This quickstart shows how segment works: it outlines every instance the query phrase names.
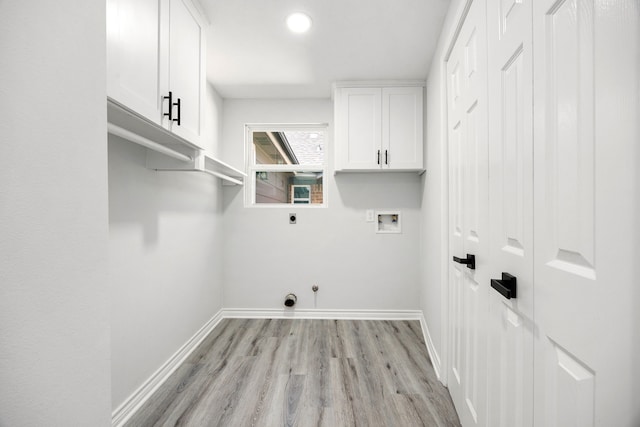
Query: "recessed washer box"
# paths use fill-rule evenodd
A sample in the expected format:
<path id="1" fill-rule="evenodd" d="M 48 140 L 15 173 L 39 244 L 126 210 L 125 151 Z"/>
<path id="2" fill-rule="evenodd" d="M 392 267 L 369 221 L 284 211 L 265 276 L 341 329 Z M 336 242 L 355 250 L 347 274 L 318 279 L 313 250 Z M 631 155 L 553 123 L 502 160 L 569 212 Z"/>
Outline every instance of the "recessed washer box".
<path id="1" fill-rule="evenodd" d="M 376 211 L 376 233 L 382 234 L 389 233 L 401 233 L 401 213 L 398 209 L 397 211 Z"/>

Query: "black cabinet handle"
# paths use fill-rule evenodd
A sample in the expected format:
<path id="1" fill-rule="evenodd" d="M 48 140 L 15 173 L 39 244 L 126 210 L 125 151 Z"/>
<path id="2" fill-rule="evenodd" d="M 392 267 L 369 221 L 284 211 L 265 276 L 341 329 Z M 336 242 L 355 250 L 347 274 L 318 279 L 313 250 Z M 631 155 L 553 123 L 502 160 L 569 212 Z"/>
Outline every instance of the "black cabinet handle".
<path id="1" fill-rule="evenodd" d="M 466 264 L 468 268 L 473 269 L 475 269 L 475 255 L 471 254 L 467 254 L 467 258 L 461 258 L 454 256 L 453 257 L 453 261 L 457 263 L 464 264 Z"/>
<path id="2" fill-rule="evenodd" d="M 182 99 L 178 98 L 176 103 L 173 105 L 177 106 L 177 119 L 171 119 L 176 122 L 179 127 L 181 123 L 181 100 Z"/>
<path id="3" fill-rule="evenodd" d="M 502 272 L 502 280 L 492 279 L 491 282 L 491 287 L 497 291 L 507 299 L 516 298 L 517 294 L 517 278 L 508 273 Z"/>
<path id="4" fill-rule="evenodd" d="M 164 100 L 168 100 L 168 112 L 163 113 L 163 116 L 168 116 L 168 117 L 170 121 L 175 120 L 173 119 L 173 115 L 172 113 L 174 104 L 173 102 L 173 98 L 172 91 L 169 91 L 169 92 L 168 96 L 164 96 L 163 98 Z"/>
<path id="5" fill-rule="evenodd" d="M 381 154 L 380 150 L 377 150 L 377 164 L 380 165 L 380 154 Z"/>
<path id="6" fill-rule="evenodd" d="M 385 164 L 388 165 L 388 150 L 385 150 Z"/>

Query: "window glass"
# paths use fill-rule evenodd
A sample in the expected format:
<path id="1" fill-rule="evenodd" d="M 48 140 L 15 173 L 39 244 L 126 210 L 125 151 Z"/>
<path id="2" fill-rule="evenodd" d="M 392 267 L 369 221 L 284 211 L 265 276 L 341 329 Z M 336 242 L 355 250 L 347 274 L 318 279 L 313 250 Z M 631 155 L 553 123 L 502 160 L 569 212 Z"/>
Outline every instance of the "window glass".
<path id="1" fill-rule="evenodd" d="M 290 165 L 324 165 L 324 140 L 323 133 L 319 132 L 299 131 L 286 131 L 282 132 L 268 131 L 255 131 L 252 138 L 255 152 L 255 164 Z"/>
<path id="2" fill-rule="evenodd" d="M 324 199 L 323 190 L 323 177 L 321 172 L 282 172 L 256 171 L 255 176 L 255 204 L 273 203 L 282 204 L 322 204 Z"/>
<path id="3" fill-rule="evenodd" d="M 325 170 L 325 129 L 283 125 L 271 128 L 248 125 L 247 132 L 250 176 L 254 178 L 247 183 L 247 204 L 256 206 L 285 205 L 295 204 L 302 205 L 323 206 L 326 197 L 323 179 Z"/>

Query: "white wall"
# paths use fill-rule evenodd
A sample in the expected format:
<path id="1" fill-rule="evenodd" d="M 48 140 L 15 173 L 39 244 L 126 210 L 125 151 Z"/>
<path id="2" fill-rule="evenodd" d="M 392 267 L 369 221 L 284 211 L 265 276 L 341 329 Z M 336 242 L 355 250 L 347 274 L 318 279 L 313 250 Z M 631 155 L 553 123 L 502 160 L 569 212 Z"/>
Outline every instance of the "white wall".
<path id="1" fill-rule="evenodd" d="M 208 175 L 186 172 L 156 172 L 145 168 L 146 149 L 118 138 L 109 136 L 109 282 L 111 287 L 112 357 L 112 399 L 114 410 L 157 370 L 209 320 L 222 308 L 221 199 L 220 181 Z M 223 100 L 208 86 L 206 121 L 206 148 L 215 154 L 220 138 Z"/>
<path id="2" fill-rule="evenodd" d="M 105 86 L 105 3 L 79 0 L 63 0 L 54 2 L 0 1 L 0 210 L 0 426 L 110 426 L 109 365 L 109 298 L 107 278 L 107 160 Z"/>
<path id="3" fill-rule="evenodd" d="M 285 294 L 292 291 L 298 295 L 298 308 L 326 310 L 331 309 L 346 309 L 398 310 L 418 308 L 418 264 L 420 204 L 420 177 L 415 173 L 333 174 L 333 126 L 328 127 L 329 144 L 327 151 L 331 167 L 324 180 L 328 188 L 328 208 L 244 208 L 242 188 L 226 188 L 224 192 L 224 266 L 224 308 L 282 309 Z M 237 167 L 244 168 L 244 123 L 333 123 L 333 105 L 329 99 L 308 100 L 225 100 L 224 123 L 224 159 Z M 375 234 L 373 223 L 365 222 L 365 209 L 382 209 L 395 208 L 402 210 L 402 234 Z M 298 214 L 297 225 L 289 225 L 288 215 L 291 211 Z M 316 298 L 310 288 L 317 283 L 320 288 Z"/>
<path id="4" fill-rule="evenodd" d="M 447 329 L 443 317 L 447 312 L 446 308 L 448 303 L 447 297 L 448 225 L 448 167 L 446 120 L 446 77 L 443 69 L 446 52 L 453 36 L 458 19 L 462 12 L 465 0 L 452 0 L 432 63 L 427 82 L 425 144 L 426 168 L 422 190 L 421 223 L 422 227 L 421 244 L 421 306 L 433 345 L 434 366 L 438 369 L 446 367 L 445 352 Z"/>

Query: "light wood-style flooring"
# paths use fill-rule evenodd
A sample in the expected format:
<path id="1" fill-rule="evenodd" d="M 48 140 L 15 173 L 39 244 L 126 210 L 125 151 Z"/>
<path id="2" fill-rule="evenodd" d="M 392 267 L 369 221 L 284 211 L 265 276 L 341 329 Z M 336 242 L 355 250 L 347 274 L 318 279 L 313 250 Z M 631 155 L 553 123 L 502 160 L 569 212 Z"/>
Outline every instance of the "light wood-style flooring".
<path id="1" fill-rule="evenodd" d="M 460 426 L 447 389 L 439 383 L 432 368 L 418 321 L 262 319 L 224 319 L 170 378 L 128 422 L 126 426 L 368 426 Z"/>

